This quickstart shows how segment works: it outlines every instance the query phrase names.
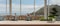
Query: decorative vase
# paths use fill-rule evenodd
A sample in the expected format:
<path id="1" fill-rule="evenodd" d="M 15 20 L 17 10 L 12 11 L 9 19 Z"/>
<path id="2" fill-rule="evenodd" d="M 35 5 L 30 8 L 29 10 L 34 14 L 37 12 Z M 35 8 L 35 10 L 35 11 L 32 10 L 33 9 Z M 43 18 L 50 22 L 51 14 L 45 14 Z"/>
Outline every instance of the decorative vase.
<path id="1" fill-rule="evenodd" d="M 56 17 L 55 15 L 53 19 L 52 17 L 52 21 L 55 22 L 56 21 Z"/>
<path id="2" fill-rule="evenodd" d="M 31 21 L 33 19 L 31 17 L 27 17 L 26 19 L 27 21 Z"/>
<path id="3" fill-rule="evenodd" d="M 54 23 L 56 21 L 55 18 L 52 18 L 52 22 Z"/>

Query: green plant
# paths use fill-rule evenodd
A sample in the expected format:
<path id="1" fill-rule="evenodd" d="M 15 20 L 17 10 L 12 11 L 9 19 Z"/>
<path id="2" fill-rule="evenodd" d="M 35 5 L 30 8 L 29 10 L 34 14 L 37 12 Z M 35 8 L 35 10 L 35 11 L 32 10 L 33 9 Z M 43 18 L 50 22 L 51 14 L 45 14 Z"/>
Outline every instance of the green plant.
<path id="1" fill-rule="evenodd" d="M 40 19 L 40 21 L 47 21 L 47 19 L 44 19 L 44 16 L 41 16 Z"/>
<path id="2" fill-rule="evenodd" d="M 50 12 L 49 19 L 55 18 L 55 16 L 59 16 L 55 14 L 58 12 L 55 7 L 54 9 L 53 7 L 52 12 Z"/>
<path id="3" fill-rule="evenodd" d="M 52 17 L 51 17 L 47 20 L 48 19 L 44 19 L 44 17 L 40 17 L 40 21 L 48 21 L 52 20 Z"/>

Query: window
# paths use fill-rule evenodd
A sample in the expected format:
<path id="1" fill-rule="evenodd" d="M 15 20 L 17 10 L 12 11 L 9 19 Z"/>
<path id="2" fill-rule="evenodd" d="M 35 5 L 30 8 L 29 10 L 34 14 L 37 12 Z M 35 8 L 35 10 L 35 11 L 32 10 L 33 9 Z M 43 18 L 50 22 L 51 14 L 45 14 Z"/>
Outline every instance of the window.
<path id="1" fill-rule="evenodd" d="M 45 0 L 12 0 L 10 1 L 10 0 L 0 0 L 1 2 L 0 2 L 0 15 L 1 15 L 1 18 L 0 18 L 1 20 L 11 20 L 11 21 L 16 21 L 16 20 L 19 20 L 20 21 L 20 20 L 26 20 L 26 21 L 29 21 L 30 20 L 30 21 L 33 21 L 33 20 L 38 20 L 38 21 L 47 21 L 50 20 L 49 18 L 51 18 L 52 19 L 53 17 L 55 17 L 57 21 L 59 20 L 60 21 L 60 19 L 59 18 L 60 16 L 59 16 L 59 13 L 60 13 L 59 11 L 59 6 L 60 6 L 60 4 L 59 4 L 59 0 L 57 1 L 56 0 L 47 0 L 46 2 Z M 52 17 L 51 17 L 52 14 Z M 56 13 L 54 14 L 54 13 Z M 55 9 L 55 10 L 54 10 Z M 55 12 L 54 11 L 55 11 Z M 54 12 L 54 13 L 53 12 Z M 57 15 L 57 16 L 56 16 Z"/>
<path id="2" fill-rule="evenodd" d="M 0 0 L 2 1 L 1 4 L 2 7 L 1 8 L 2 11 L 1 12 L 0 14 L 5 16 L 3 16 L 4 21 L 5 20 L 30 20 L 28 19 L 33 20 L 39 20 L 40 22 L 40 17 L 43 18 L 44 18 L 44 9 L 43 8 L 44 4 L 44 0 L 24 0 L 26 1 L 22 0 L 11 0 L 13 1 L 7 0 Z M 29 16 L 28 15 L 32 17 L 28 18 L 27 17 Z M 40 3 L 40 1 L 41 1 L 41 2 Z M 4 9 L 4 8 L 5 8 L 6 9 Z M 2 14 L 2 13 L 3 13 L 4 14 Z M 11 17 L 11 15 L 12 15 L 12 16 Z M 2 18 L 2 17 L 1 16 L 1 18 Z M 3 10 L 2 10 L 2 9 L 3 9 Z"/>

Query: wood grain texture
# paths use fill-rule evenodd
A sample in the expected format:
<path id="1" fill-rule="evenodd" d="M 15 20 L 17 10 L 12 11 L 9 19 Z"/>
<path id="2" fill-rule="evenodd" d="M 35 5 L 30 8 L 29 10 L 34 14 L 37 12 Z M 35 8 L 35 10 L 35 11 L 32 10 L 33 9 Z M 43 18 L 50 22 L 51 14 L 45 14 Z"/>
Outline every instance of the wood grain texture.
<path id="1" fill-rule="evenodd" d="M 60 26 L 60 25 L 0 25 L 1 26 Z"/>

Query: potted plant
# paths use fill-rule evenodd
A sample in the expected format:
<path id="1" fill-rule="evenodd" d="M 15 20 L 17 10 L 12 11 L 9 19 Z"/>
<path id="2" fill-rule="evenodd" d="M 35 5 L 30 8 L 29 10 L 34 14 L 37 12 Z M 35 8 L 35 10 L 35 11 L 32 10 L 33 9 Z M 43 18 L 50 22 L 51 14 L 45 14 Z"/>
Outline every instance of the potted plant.
<path id="1" fill-rule="evenodd" d="M 30 14 L 27 14 L 26 21 L 32 21 L 32 18 Z"/>
<path id="2" fill-rule="evenodd" d="M 54 23 L 56 16 L 59 16 L 55 13 L 59 12 L 55 9 L 57 8 L 52 8 L 52 12 L 50 12 L 49 19 L 49 21 L 53 21 Z"/>

